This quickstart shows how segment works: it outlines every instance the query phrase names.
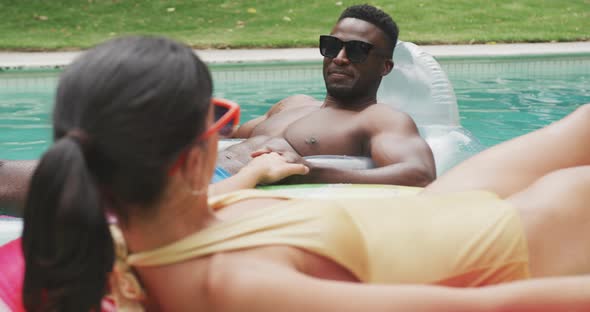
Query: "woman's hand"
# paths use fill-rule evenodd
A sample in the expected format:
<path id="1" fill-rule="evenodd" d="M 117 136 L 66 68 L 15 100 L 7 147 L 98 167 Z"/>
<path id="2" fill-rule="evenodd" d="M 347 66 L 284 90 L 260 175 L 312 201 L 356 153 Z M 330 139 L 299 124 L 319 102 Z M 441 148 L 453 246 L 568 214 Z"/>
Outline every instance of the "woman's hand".
<path id="1" fill-rule="evenodd" d="M 252 154 L 253 159 L 240 171 L 245 170 L 253 172 L 257 177 L 258 184 L 270 184 L 276 182 L 293 175 L 306 175 L 309 171 L 309 167 L 301 162 L 301 157 L 292 157 L 293 155 L 276 152 L 266 152 L 257 151 Z"/>
<path id="2" fill-rule="evenodd" d="M 298 155 L 284 155 L 281 153 L 264 150 L 257 152 L 251 156 L 254 158 L 245 166 L 234 175 L 230 177 L 209 186 L 209 195 L 217 195 L 243 189 L 253 188 L 259 184 L 271 184 L 289 177 L 308 174 L 310 170 L 308 166 L 301 162 L 302 158 Z"/>

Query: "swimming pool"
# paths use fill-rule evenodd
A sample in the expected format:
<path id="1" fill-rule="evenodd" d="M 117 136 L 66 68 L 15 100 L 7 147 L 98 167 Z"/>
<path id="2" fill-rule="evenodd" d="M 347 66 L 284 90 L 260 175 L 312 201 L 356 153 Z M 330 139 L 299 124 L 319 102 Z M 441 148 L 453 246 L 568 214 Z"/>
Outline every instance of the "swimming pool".
<path id="1" fill-rule="evenodd" d="M 439 59 L 453 84 L 457 95 L 462 125 L 473 133 L 484 145 L 489 146 L 541 127 L 566 115 L 582 104 L 590 101 L 590 55 L 563 56 L 517 58 L 511 57 L 493 58 Z M 0 159 L 36 159 L 47 147 L 51 139 L 50 128 L 50 109 L 56 83 L 58 71 L 40 71 L 29 70 L 0 72 Z M 303 93 L 322 99 L 325 93 L 320 64 L 316 62 L 289 63 L 216 64 L 211 66 L 215 85 L 215 95 L 235 100 L 243 106 L 243 120 L 248 120 L 265 112 L 272 104 L 289 95 Z"/>

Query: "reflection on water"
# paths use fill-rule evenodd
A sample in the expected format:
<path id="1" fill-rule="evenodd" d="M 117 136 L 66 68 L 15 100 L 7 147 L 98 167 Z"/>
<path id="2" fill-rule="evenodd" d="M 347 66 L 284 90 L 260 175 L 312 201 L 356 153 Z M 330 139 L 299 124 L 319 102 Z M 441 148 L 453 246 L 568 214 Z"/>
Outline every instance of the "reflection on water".
<path id="1" fill-rule="evenodd" d="M 590 102 L 590 56 L 574 57 L 518 59 L 458 60 L 445 60 L 441 62 L 454 86 L 458 101 L 462 125 L 469 130 L 487 147 L 546 125 L 565 116 L 581 104 Z M 50 119 L 50 109 L 54 94 L 57 73 L 52 72 L 0 72 L 0 158 L 17 159 L 37 158 L 47 147 L 51 138 Z M 321 100 L 324 96 L 325 90 L 321 72 L 321 64 L 235 65 L 212 65 L 212 72 L 215 83 L 215 96 L 224 97 L 237 101 L 242 107 L 242 121 L 248 120 L 261 115 L 272 105 L 285 97 L 295 94 L 307 94 Z"/>
<path id="2" fill-rule="evenodd" d="M 26 159 L 37 158 L 46 148 L 51 137 L 50 122 L 50 109 L 56 83 L 56 73 L 34 73 L 12 72 L 10 73 L 0 73 L 0 158 L 9 159 Z"/>
<path id="3" fill-rule="evenodd" d="M 572 57 L 570 58 L 548 58 L 484 60 L 473 62 L 468 66 L 464 66 L 465 61 L 453 61 L 443 62 L 443 66 L 451 79 L 457 96 L 462 125 L 471 131 L 485 145 L 489 146 L 542 127 L 567 115 L 580 105 L 590 102 L 590 57 Z"/>
<path id="4" fill-rule="evenodd" d="M 581 104 L 590 102 L 589 76 L 574 75 L 568 80 L 548 78 L 538 79 L 503 79 L 499 82 L 488 80 L 454 79 L 455 90 L 458 98 L 462 125 L 469 129 L 486 145 L 492 145 L 509 138 L 537 129 L 565 116 Z"/>

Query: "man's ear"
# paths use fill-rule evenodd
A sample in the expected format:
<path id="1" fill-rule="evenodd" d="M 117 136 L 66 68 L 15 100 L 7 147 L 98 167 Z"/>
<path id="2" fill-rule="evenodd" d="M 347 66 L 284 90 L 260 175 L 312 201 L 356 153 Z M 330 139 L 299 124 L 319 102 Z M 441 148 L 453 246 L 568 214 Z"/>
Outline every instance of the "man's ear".
<path id="1" fill-rule="evenodd" d="M 394 63 L 392 59 L 386 59 L 384 63 L 383 69 L 382 76 L 385 76 L 389 74 L 392 70 L 394 66 Z"/>

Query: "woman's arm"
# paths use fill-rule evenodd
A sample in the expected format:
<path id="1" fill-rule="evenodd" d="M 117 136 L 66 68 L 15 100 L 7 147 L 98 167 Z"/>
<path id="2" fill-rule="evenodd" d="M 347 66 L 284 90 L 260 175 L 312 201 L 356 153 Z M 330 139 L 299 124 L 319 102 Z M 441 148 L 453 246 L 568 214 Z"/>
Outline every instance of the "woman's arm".
<path id="1" fill-rule="evenodd" d="M 213 195 L 220 194 L 247 188 L 252 188 L 259 184 L 270 184 L 291 175 L 299 175 L 306 174 L 309 170 L 305 165 L 293 163 L 289 163 L 287 159 L 276 153 L 268 153 L 257 156 L 244 167 L 235 175 L 217 183 L 209 186 L 209 193 Z M 15 161 L 13 160 L 8 161 L 0 160 L 0 213 L 2 213 L 18 216 L 22 216 L 22 206 L 27 191 L 30 178 L 36 167 L 38 161 L 34 160 Z"/>
<path id="2" fill-rule="evenodd" d="M 482 288 L 478 290 L 482 297 L 490 306 L 495 308 L 491 311 L 506 312 L 516 311 L 523 312 L 576 311 L 590 311 L 590 275 L 582 275 L 579 276 L 543 278 L 509 283 Z"/>
<path id="3" fill-rule="evenodd" d="M 590 311 L 590 276 L 538 279 L 481 288 L 456 288 L 420 285 L 375 285 L 330 281 L 309 277 L 289 269 L 251 266 L 247 269 L 241 270 L 239 274 L 232 273 L 224 283 L 212 289 L 219 289 L 219 294 L 212 294 L 216 299 L 217 311 L 303 311 L 307 312 L 332 311 L 346 312 L 359 311 L 408 311 L 459 312 L 463 311 L 476 312 L 533 311 L 537 312 L 562 311 Z"/>
<path id="4" fill-rule="evenodd" d="M 255 157 L 236 174 L 226 179 L 209 186 L 209 195 L 216 195 L 238 190 L 243 189 L 252 188 L 259 184 L 269 184 L 280 180 L 291 175 L 300 175 L 307 174 L 309 168 L 302 164 L 296 163 L 289 163 L 285 157 L 273 152 L 269 153 L 261 154 Z"/>

